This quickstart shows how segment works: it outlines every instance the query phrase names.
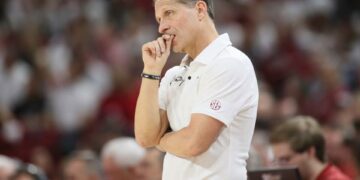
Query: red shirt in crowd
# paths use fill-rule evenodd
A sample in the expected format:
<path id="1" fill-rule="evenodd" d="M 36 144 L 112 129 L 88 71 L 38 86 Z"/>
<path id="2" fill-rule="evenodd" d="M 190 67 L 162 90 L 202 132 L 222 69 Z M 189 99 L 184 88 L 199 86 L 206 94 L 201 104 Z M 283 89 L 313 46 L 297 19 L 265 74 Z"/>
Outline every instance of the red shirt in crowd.
<path id="1" fill-rule="evenodd" d="M 342 172 L 335 166 L 334 165 L 328 164 L 321 173 L 320 173 L 316 179 L 317 180 L 349 180 L 351 179 Z"/>

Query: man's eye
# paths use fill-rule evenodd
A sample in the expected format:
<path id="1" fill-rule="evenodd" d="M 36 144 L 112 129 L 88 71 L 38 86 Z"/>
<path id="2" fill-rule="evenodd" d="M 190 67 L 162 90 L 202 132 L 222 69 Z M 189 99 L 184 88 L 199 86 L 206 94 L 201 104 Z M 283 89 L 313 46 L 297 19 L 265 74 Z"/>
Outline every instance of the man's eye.
<path id="1" fill-rule="evenodd" d="M 171 10 L 167 10 L 165 13 L 166 16 L 168 16 L 172 14 L 174 12 Z"/>

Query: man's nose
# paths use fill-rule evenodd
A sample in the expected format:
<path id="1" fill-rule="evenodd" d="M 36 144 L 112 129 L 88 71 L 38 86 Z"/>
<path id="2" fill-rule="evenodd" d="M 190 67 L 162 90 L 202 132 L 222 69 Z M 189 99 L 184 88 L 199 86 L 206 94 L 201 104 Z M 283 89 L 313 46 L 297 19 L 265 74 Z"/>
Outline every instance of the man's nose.
<path id="1" fill-rule="evenodd" d="M 167 32 L 170 28 L 170 26 L 165 22 L 160 22 L 158 30 L 159 33 L 162 34 L 166 33 L 166 30 Z"/>

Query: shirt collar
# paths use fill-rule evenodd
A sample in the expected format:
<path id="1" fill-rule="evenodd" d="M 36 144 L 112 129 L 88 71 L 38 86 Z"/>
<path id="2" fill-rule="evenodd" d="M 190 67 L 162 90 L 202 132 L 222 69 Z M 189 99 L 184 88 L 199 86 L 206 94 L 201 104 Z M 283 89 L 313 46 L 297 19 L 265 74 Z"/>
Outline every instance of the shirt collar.
<path id="1" fill-rule="evenodd" d="M 227 47 L 232 45 L 232 44 L 229 37 L 227 33 L 226 33 L 219 36 L 212 42 L 192 61 L 192 59 L 187 55 L 183 58 L 181 62 L 181 66 L 189 65 L 191 63 L 200 63 L 206 65 L 208 65 L 221 51 Z"/>

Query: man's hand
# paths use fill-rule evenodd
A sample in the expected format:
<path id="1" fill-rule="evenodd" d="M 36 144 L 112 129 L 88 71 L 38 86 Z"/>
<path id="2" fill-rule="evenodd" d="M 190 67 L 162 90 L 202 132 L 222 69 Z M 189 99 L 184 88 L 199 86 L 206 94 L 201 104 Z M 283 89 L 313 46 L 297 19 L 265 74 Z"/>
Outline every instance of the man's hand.
<path id="1" fill-rule="evenodd" d="M 166 34 L 161 37 L 160 37 L 156 40 L 147 43 L 142 46 L 142 56 L 144 64 L 144 72 L 147 73 L 155 75 L 160 75 L 162 70 L 165 65 L 170 54 L 171 47 L 172 41 L 174 36 Z"/>

